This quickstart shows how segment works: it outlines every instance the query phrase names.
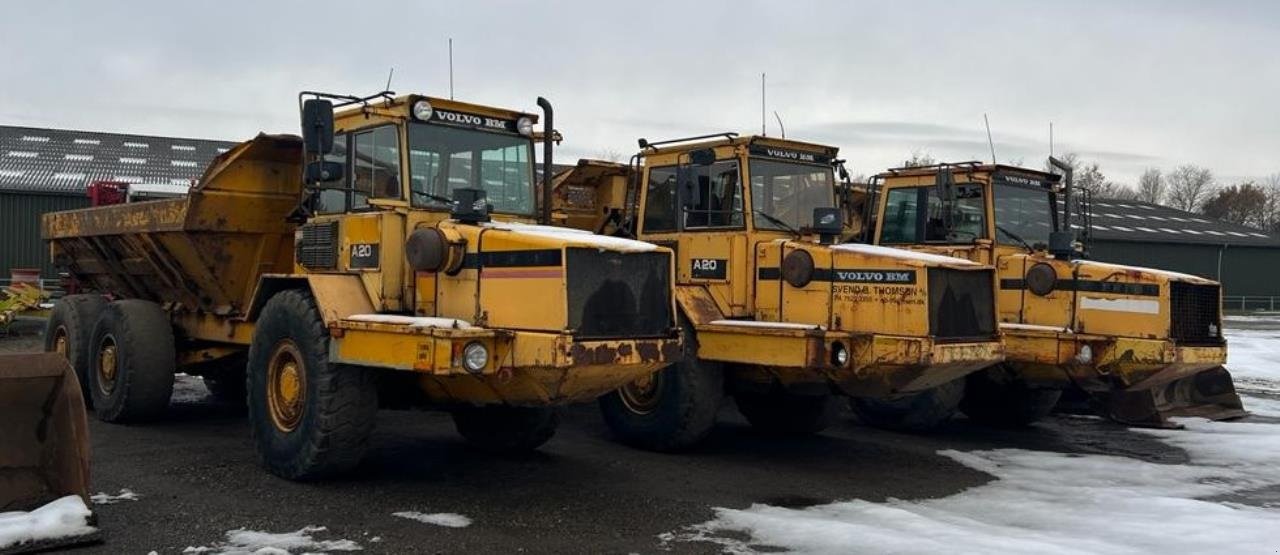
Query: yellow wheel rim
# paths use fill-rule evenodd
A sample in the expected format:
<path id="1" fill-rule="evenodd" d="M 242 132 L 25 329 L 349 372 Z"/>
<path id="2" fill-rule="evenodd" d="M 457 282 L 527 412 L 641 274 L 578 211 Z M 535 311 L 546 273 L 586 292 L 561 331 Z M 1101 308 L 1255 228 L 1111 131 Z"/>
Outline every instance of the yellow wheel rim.
<path id="1" fill-rule="evenodd" d="M 306 391 L 305 368 L 302 355 L 296 345 L 291 340 L 285 340 L 276 347 L 271 357 L 268 369 L 267 397 L 271 419 L 276 428 L 282 432 L 290 432 L 296 429 L 302 418 L 304 411 Z"/>
<path id="2" fill-rule="evenodd" d="M 638 414 L 647 414 L 652 412 L 659 406 L 663 371 L 640 378 L 619 388 L 619 395 L 624 405 L 631 411 Z"/>
<path id="3" fill-rule="evenodd" d="M 64 326 L 59 326 L 54 333 L 54 351 L 66 358 L 68 355 L 68 341 L 66 329 Z"/>
<path id="4" fill-rule="evenodd" d="M 118 348 L 112 336 L 105 336 L 99 347 L 99 352 L 97 369 L 99 389 L 105 393 L 109 394 L 114 390 L 115 382 L 118 372 L 118 364 L 117 360 Z"/>

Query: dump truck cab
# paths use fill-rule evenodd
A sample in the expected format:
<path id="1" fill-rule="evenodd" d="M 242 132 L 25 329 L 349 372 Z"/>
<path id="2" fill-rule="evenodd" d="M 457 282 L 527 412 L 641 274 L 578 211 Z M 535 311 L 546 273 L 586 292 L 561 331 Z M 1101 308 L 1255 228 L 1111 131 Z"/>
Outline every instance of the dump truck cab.
<path id="1" fill-rule="evenodd" d="M 1049 411 L 1061 390 L 1078 387 L 1093 394 L 1111 417 L 1130 423 L 1163 425 L 1167 416 L 1183 414 L 1224 417 L 1242 416 L 1239 400 L 1224 368 L 1227 347 L 1223 337 L 1219 283 L 1196 276 L 1148 268 L 1103 263 L 1086 259 L 1089 218 L 1087 193 L 1072 191 L 1069 167 L 1062 175 L 1009 166 L 968 162 L 896 169 L 875 176 L 867 198 L 866 189 L 853 192 L 872 215 L 865 237 L 874 244 L 952 256 L 995 266 L 999 275 L 998 314 L 1007 350 L 1007 362 L 971 377 L 965 407 L 972 417 L 1006 424 L 1030 421 Z"/>
<path id="2" fill-rule="evenodd" d="M 554 130 L 534 131 L 537 115 L 418 95 L 363 97 L 302 93 L 303 136 L 259 135 L 216 158 L 187 197 L 50 214 L 43 221 L 53 258 L 90 293 L 63 300 L 50 322 L 48 349 L 64 351 L 88 384 L 100 419 L 124 422 L 158 418 L 168 404 L 175 371 L 201 376 L 214 394 L 247 401 L 260 456 L 270 471 L 295 480 L 321 477 L 351 468 L 359 461 L 378 406 L 440 408 L 452 412 L 460 434 L 483 449 L 505 451 L 535 448 L 551 437 L 557 422 L 552 406 L 593 399 L 679 360 L 682 344 L 675 318 L 672 252 L 653 244 L 536 224 L 547 216 L 536 193 L 533 147 L 542 138 L 548 170 Z M 549 120 L 551 103 L 538 99 Z"/>
<path id="3" fill-rule="evenodd" d="M 1003 353 L 995 326 L 993 269 L 975 262 L 874 246 L 833 244 L 843 225 L 837 205 L 837 148 L 798 141 L 728 134 L 642 144 L 630 165 L 585 161 L 556 177 L 555 218 L 564 225 L 629 236 L 676 251 L 676 287 L 680 313 L 694 333 L 696 356 L 705 373 L 722 373 L 725 387 L 751 422 L 767 428 L 788 427 L 811 430 L 832 392 L 848 395 L 867 421 L 897 427 L 930 427 L 951 413 L 926 402 L 911 404 L 921 396 L 954 397 L 948 387 L 967 373 L 1000 361 Z M 619 391 L 621 421 L 663 404 L 663 386 L 646 378 Z M 682 369 L 674 367 L 655 376 L 671 380 Z M 928 405 L 932 417 L 908 408 Z"/>

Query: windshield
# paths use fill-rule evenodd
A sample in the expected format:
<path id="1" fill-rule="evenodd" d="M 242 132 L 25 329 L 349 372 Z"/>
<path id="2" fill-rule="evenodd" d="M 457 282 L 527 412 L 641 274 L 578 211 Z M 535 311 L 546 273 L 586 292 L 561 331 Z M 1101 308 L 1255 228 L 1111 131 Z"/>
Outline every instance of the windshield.
<path id="1" fill-rule="evenodd" d="M 1045 190 L 998 184 L 994 187 L 995 220 L 998 227 L 997 236 L 1000 244 L 1021 245 L 1017 240 L 1009 236 L 1009 232 L 1016 235 L 1030 245 L 1042 243 L 1047 245 L 1052 223 L 1050 211 L 1050 193 Z"/>
<path id="2" fill-rule="evenodd" d="M 935 186 L 891 188 L 886 195 L 880 242 L 886 244 L 915 244 L 922 243 L 967 244 L 986 236 L 984 197 L 981 184 L 959 184 L 954 187 L 955 199 L 949 215 L 944 213 L 944 205 Z"/>
<path id="3" fill-rule="evenodd" d="M 754 214 L 753 222 L 756 228 L 785 230 L 788 226 L 795 230 L 812 227 L 813 209 L 834 207 L 833 171 L 830 167 L 782 162 L 752 158 L 749 165 L 753 211 L 766 213 L 773 218 L 786 224 L 782 225 L 758 213 Z"/>
<path id="4" fill-rule="evenodd" d="M 528 215 L 534 212 L 532 141 L 528 137 L 509 135 L 423 123 L 412 123 L 408 132 L 411 196 L 412 205 L 416 207 L 446 208 L 454 190 L 460 188 L 479 188 L 484 190 L 495 212 Z"/>

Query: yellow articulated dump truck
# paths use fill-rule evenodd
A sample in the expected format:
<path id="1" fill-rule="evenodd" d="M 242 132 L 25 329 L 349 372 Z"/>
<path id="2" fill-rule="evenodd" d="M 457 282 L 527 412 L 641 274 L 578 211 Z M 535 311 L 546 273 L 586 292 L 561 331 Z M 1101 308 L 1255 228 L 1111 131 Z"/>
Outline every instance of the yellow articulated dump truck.
<path id="1" fill-rule="evenodd" d="M 600 400 L 603 413 L 613 432 L 626 442 L 649 449 L 668 450 L 688 446 L 706 435 L 726 392 L 753 426 L 769 432 L 813 433 L 828 425 L 836 393 L 850 396 L 853 409 L 869 424 L 898 429 L 928 429 L 950 417 L 959 401 L 965 375 L 1003 360 L 994 313 L 994 275 L 992 267 L 949 257 L 857 244 L 833 245 L 842 228 L 835 169 L 846 175 L 834 147 L 728 133 L 662 142 L 640 141 L 641 151 L 627 164 L 585 160 L 555 177 L 553 221 L 569 227 L 632 237 L 676 251 L 676 296 L 685 336 L 686 357 L 662 372 L 636 380 Z"/>
<path id="2" fill-rule="evenodd" d="M 1113 419 L 1135 425 L 1167 426 L 1167 416 L 1192 415 L 1223 419 L 1245 415 L 1229 374 L 1223 367 L 1228 353 L 1223 335 L 1219 283 L 1195 276 L 1140 267 L 1101 263 L 1083 258 L 1089 219 L 1087 192 L 1073 192 L 1070 168 L 1051 158 L 1050 162 L 1064 171 L 1061 175 L 1014 167 L 973 162 L 897 169 L 876 176 L 869 187 L 852 193 L 849 205 L 867 210 L 861 220 L 874 222 L 862 236 L 876 244 L 952 256 L 996 266 L 999 279 L 998 312 L 1008 360 L 969 377 L 962 411 L 975 420 L 1004 425 L 1028 423 L 1050 412 L 1063 390 L 1078 388 L 1088 392 L 1102 411 Z"/>
<path id="3" fill-rule="evenodd" d="M 260 135 L 215 158 L 188 197 L 53 213 L 42 222 L 54 258 L 91 294 L 69 296 L 55 307 L 47 333 L 48 349 L 64 353 L 86 381 L 98 418 L 117 423 L 157 418 L 168 405 L 176 371 L 202 376 L 215 394 L 246 400 L 258 452 L 271 473 L 302 480 L 342 472 L 360 461 L 379 406 L 435 406 L 452 412 L 460 435 L 483 449 L 507 451 L 533 449 L 551 437 L 558 422 L 552 406 L 593 399 L 679 360 L 682 345 L 674 315 L 672 253 L 651 244 L 540 225 L 533 145 L 543 139 L 546 171 L 551 168 L 551 103 L 538 99 L 547 119 L 541 132 L 534 131 L 535 115 L 436 98 L 382 94 L 362 98 L 303 92 L 303 136 Z"/>

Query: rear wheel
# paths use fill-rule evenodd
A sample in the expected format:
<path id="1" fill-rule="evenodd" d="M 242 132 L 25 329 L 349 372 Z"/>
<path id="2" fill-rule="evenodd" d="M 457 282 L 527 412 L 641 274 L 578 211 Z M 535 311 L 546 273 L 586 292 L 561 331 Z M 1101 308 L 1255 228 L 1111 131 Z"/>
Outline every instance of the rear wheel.
<path id="1" fill-rule="evenodd" d="M 835 410 L 834 396 L 828 395 L 801 395 L 788 392 L 781 388 L 775 388 L 766 393 L 734 392 L 734 398 L 740 413 L 758 430 L 769 434 L 790 435 L 805 435 L 817 433 L 828 427 L 834 418 Z"/>
<path id="2" fill-rule="evenodd" d="M 175 352 L 173 331 L 167 315 L 158 304 L 140 300 L 119 300 L 106 305 L 92 334 L 92 357 L 90 374 L 91 390 L 96 414 L 101 421 L 123 423 L 142 422 L 159 418 L 168 408 L 173 389 L 175 368 Z"/>
<path id="3" fill-rule="evenodd" d="M 90 386 L 90 373 L 92 354 L 92 335 L 97 320 L 108 303 L 103 296 L 95 294 L 79 294 L 64 296 L 54 307 L 47 322 L 44 334 L 44 351 L 49 352 L 57 352 L 66 358 L 74 370 L 87 406 L 92 407 L 92 396 Z"/>
<path id="4" fill-rule="evenodd" d="M 372 370 L 329 362 L 329 337 L 311 293 L 299 290 L 287 290 L 272 297 L 266 304 L 256 325 L 248 356 L 248 399 L 250 423 L 258 453 L 265 467 L 274 474 L 291 480 L 305 480 L 340 474 L 356 466 L 362 458 L 374 426 L 377 408 L 377 395 Z"/>
<path id="5" fill-rule="evenodd" d="M 487 452 L 503 454 L 519 453 L 534 450 L 549 440 L 554 435 L 559 423 L 558 413 L 551 407 L 517 407 L 501 406 L 467 407 L 454 410 L 452 414 L 457 431 L 472 445 Z"/>
<path id="6" fill-rule="evenodd" d="M 850 398 L 850 406 L 861 421 L 871 426 L 897 431 L 914 432 L 925 432 L 936 428 L 951 418 L 955 413 L 964 394 L 965 382 L 961 379 L 958 379 L 928 390 L 896 398 L 886 399 L 856 397 Z"/>
<path id="7" fill-rule="evenodd" d="M 958 409 L 972 420 L 983 424 L 1004 427 L 1015 427 L 1026 426 L 1046 416 L 1052 411 L 1062 395 L 1062 391 L 1057 389 L 1032 389 L 1019 382 L 1008 379 L 1003 368 L 997 367 L 971 374 L 966 379 L 965 391 Z"/>
<path id="8" fill-rule="evenodd" d="M 615 435 L 623 442 L 636 447 L 657 451 L 673 451 L 691 446 L 704 438 L 713 426 L 724 396 L 723 370 L 720 364 L 697 359 L 696 337 L 689 322 L 684 322 L 684 353 L 681 361 L 653 374 L 626 385 L 600 398 L 599 402 L 605 421 Z"/>

